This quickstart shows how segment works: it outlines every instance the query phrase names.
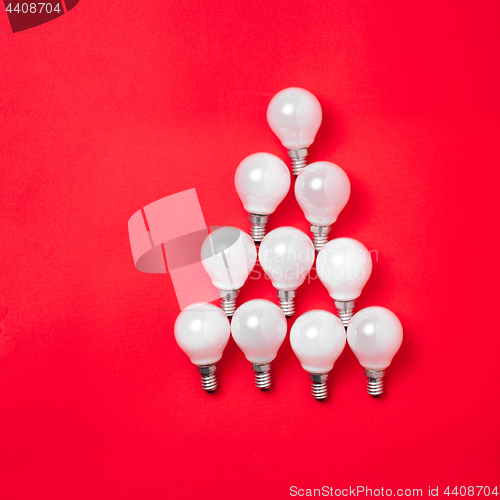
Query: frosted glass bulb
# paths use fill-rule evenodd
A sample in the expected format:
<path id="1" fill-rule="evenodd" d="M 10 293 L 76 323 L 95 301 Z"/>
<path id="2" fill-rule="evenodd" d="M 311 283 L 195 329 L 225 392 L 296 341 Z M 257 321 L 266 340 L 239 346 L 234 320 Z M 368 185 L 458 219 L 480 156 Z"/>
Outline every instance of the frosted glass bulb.
<path id="1" fill-rule="evenodd" d="M 288 318 L 295 313 L 295 303 L 296 289 L 303 283 L 313 264 L 315 255 L 313 244 L 308 236 L 297 228 L 284 226 L 273 230 L 267 234 L 260 245 L 259 254 L 259 261 L 265 273 L 271 280 L 276 289 L 282 311 Z"/>
<path id="2" fill-rule="evenodd" d="M 360 363 L 364 368 L 368 379 L 367 388 L 369 394 L 376 397 L 383 393 L 383 378 L 386 369 L 401 346 L 403 335 L 403 330 L 400 320 L 393 312 L 383 307 L 372 306 L 362 309 L 354 315 L 347 329 L 347 337 L 350 347 Z"/>
<path id="3" fill-rule="evenodd" d="M 211 304 L 193 304 L 181 312 L 177 317 L 174 328 L 175 338 L 179 346 L 188 356 L 192 363 L 196 365 L 201 376 L 202 388 L 209 393 L 217 389 L 216 364 L 221 358 L 230 336 L 230 327 L 228 319 L 221 309 Z"/>
<path id="4" fill-rule="evenodd" d="M 324 400 L 328 395 L 327 381 L 329 373 L 345 347 L 346 339 L 345 329 L 339 319 L 331 313 L 323 310 L 311 310 L 300 316 L 295 322 L 291 329 L 290 336 L 291 347 L 303 367 L 309 374 L 312 385 L 312 395 L 319 401 Z"/>
<path id="5" fill-rule="evenodd" d="M 255 382 L 258 389 L 267 390 L 271 385 L 270 364 L 275 358 L 279 349 L 285 338 L 287 330 L 287 324 L 285 316 L 278 306 L 269 301 L 261 299 L 255 299 L 242 304 L 235 312 L 231 324 L 231 333 L 237 345 L 243 352 L 247 360 L 251 362 L 255 375 Z"/>
<path id="6" fill-rule="evenodd" d="M 322 110 L 318 99 L 310 92 L 301 88 L 292 87 L 280 91 L 271 99 L 267 111 L 267 120 L 272 130 L 278 137 L 284 146 L 288 149 L 288 153 L 292 160 L 292 173 L 297 176 L 305 166 L 308 149 L 313 142 L 322 121 Z"/>
<path id="7" fill-rule="evenodd" d="M 334 300 L 341 320 L 346 328 L 353 314 L 355 299 L 359 297 L 372 272 L 372 262 L 370 253 L 363 244 L 353 238 L 337 238 L 328 242 L 318 254 L 316 265 L 318 277 Z"/>
<path id="8" fill-rule="evenodd" d="M 235 187 L 245 209 L 249 214 L 249 219 L 251 223 L 251 236 L 255 243 L 260 243 L 265 235 L 269 215 L 273 213 L 289 191 L 291 180 L 290 172 L 284 162 L 274 155 L 267 153 L 255 153 L 245 158 L 238 166 L 235 175 Z"/>
<path id="9" fill-rule="evenodd" d="M 298 203 L 303 211 L 306 218 L 311 225 L 311 230 L 314 237 L 314 246 L 318 253 L 327 241 L 331 226 L 337 219 L 339 214 L 345 206 L 349 198 L 351 190 L 349 179 L 346 173 L 338 166 L 326 160 L 309 164 L 298 176 L 295 185 L 295 195 Z"/>
<path id="10" fill-rule="evenodd" d="M 227 316 L 232 316 L 236 308 L 236 299 L 240 289 L 255 266 L 257 254 L 255 245 L 249 235 L 235 227 L 222 227 L 215 230 L 206 237 L 202 245 L 201 252 L 202 265 L 211 279 L 214 286 L 219 289 L 221 296 L 221 307 Z"/>

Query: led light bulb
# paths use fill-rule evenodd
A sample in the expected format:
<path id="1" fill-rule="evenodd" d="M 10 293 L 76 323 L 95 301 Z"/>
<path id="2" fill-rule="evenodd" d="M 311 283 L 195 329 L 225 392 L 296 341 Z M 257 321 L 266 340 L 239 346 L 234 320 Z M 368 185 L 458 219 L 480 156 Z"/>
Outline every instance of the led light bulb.
<path id="1" fill-rule="evenodd" d="M 245 158 L 238 166 L 235 175 L 235 187 L 245 209 L 249 214 L 249 219 L 251 223 L 251 236 L 256 244 L 260 243 L 265 235 L 269 215 L 273 213 L 289 191 L 291 180 L 290 173 L 284 162 L 274 155 L 267 153 L 255 153 Z"/>
<path id="2" fill-rule="evenodd" d="M 273 230 L 267 234 L 260 245 L 259 254 L 259 261 L 265 273 L 271 280 L 276 289 L 282 311 L 288 318 L 295 313 L 295 298 L 297 288 L 303 283 L 313 264 L 315 255 L 313 244 L 308 236 L 297 228 L 284 226 Z"/>
<path id="3" fill-rule="evenodd" d="M 255 245 L 249 235 L 235 227 L 222 227 L 215 230 L 206 237 L 202 245 L 201 252 L 202 265 L 211 279 L 214 286 L 219 289 L 221 297 L 221 307 L 227 316 L 232 316 L 236 308 L 236 300 L 240 289 L 246 281 L 256 262 L 257 253 Z"/>
<path id="4" fill-rule="evenodd" d="M 311 310 L 300 316 L 295 322 L 291 329 L 290 336 L 291 347 L 305 371 L 307 371 L 311 380 L 313 397 L 319 401 L 324 400 L 328 395 L 327 379 L 329 373 L 345 347 L 346 339 L 345 329 L 339 319 L 331 313 L 323 310 Z"/>
<path id="5" fill-rule="evenodd" d="M 363 244 L 353 238 L 337 238 L 328 242 L 318 254 L 316 265 L 318 277 L 334 300 L 341 321 L 346 328 L 352 317 L 355 301 L 360 295 L 372 272 L 372 262 L 370 253 Z"/>
<path id="6" fill-rule="evenodd" d="M 372 306 L 362 309 L 354 315 L 347 329 L 347 340 L 353 352 L 364 369 L 367 377 L 367 392 L 374 397 L 381 395 L 384 391 L 383 377 L 394 356 L 400 348 L 403 337 L 403 330 L 400 320 L 393 312 L 383 307 Z"/>
<path id="7" fill-rule="evenodd" d="M 305 166 L 308 149 L 313 142 L 322 121 L 322 110 L 318 99 L 310 92 L 301 88 L 292 87 L 280 91 L 271 99 L 267 111 L 267 120 L 272 130 L 287 149 L 292 162 L 292 173 L 297 176 Z"/>
<path id="8" fill-rule="evenodd" d="M 235 312 L 231 322 L 231 333 L 236 343 L 243 352 L 247 360 L 251 362 L 255 375 L 256 387 L 262 390 L 267 390 L 271 385 L 271 363 L 275 358 L 279 349 L 285 338 L 287 330 L 287 324 L 285 316 L 278 306 L 269 301 L 261 299 L 255 299 L 242 304 Z"/>
<path id="9" fill-rule="evenodd" d="M 193 304 L 181 312 L 177 318 L 174 327 L 175 337 L 179 346 L 188 356 L 192 363 L 196 365 L 201 376 L 202 389 L 210 393 L 217 389 L 216 364 L 221 358 L 230 336 L 230 328 L 229 321 L 221 309 L 211 304 Z"/>
<path id="10" fill-rule="evenodd" d="M 337 219 L 339 214 L 345 206 L 349 198 L 351 190 L 349 179 L 345 172 L 338 166 L 326 160 L 309 164 L 298 176 L 295 185 L 295 195 L 298 203 L 303 211 L 306 218 L 311 225 L 315 249 L 318 253 L 327 241 L 331 226 Z"/>

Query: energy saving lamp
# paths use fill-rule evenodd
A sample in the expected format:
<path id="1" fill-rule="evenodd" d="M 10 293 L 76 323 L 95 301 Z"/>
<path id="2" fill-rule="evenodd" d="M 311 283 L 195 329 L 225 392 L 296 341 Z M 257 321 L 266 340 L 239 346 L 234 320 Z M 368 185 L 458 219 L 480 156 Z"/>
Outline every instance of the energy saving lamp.
<path id="1" fill-rule="evenodd" d="M 231 333 L 237 345 L 243 352 L 247 360 L 251 362 L 255 375 L 255 381 L 256 387 L 264 391 L 271 387 L 271 363 L 275 358 L 279 349 L 285 338 L 287 330 L 287 324 L 285 316 L 277 305 L 269 301 L 261 299 L 255 299 L 242 304 L 235 312 L 231 322 Z"/>
<path id="2" fill-rule="evenodd" d="M 249 219 L 251 223 L 251 236 L 256 244 L 260 243 L 265 235 L 269 215 L 273 213 L 289 191 L 291 180 L 289 169 L 281 159 L 269 153 L 255 153 L 245 158 L 236 169 L 235 178 L 235 187 L 245 209 L 249 214 Z"/>
<path id="3" fill-rule="evenodd" d="M 305 166 L 309 148 L 313 142 L 322 121 L 322 110 L 318 99 L 310 92 L 301 88 L 292 87 L 280 91 L 270 101 L 267 111 L 267 120 L 272 130 L 287 149 L 292 162 L 292 173 L 297 176 Z"/>
<path id="4" fill-rule="evenodd" d="M 319 279 L 326 288 L 333 299 L 341 321 L 346 329 L 352 317 L 355 301 L 360 295 L 372 272 L 372 262 L 370 253 L 362 243 L 352 238 L 336 238 L 324 245 L 317 258 L 316 267 Z"/>
<path id="5" fill-rule="evenodd" d="M 201 376 L 202 389 L 210 393 L 217 389 L 216 364 L 221 358 L 230 336 L 230 328 L 229 321 L 221 309 L 211 304 L 193 304 L 181 312 L 177 317 L 174 328 L 175 338 L 179 346 L 188 356 L 192 363 L 196 365 Z"/>
<path id="6" fill-rule="evenodd" d="M 277 291 L 281 309 L 287 318 L 295 313 L 295 304 L 296 290 L 303 283 L 313 264 L 315 255 L 313 244 L 308 236 L 300 230 L 293 227 L 284 226 L 273 230 L 267 234 L 260 245 L 259 254 L 259 261 L 265 273 L 271 280 Z"/>
<path id="7" fill-rule="evenodd" d="M 372 306 L 362 309 L 354 315 L 347 329 L 347 340 L 353 352 L 364 369 L 367 377 L 367 390 L 369 395 L 377 397 L 384 392 L 384 386 L 383 379 L 385 371 L 402 344 L 403 330 L 400 320 L 393 312 L 383 307 Z"/>
<path id="8" fill-rule="evenodd" d="M 313 240 L 316 251 L 319 252 L 328 240 L 331 227 L 346 204 L 350 196 L 351 188 L 349 179 L 343 169 L 333 163 L 325 161 L 310 163 L 297 177 L 295 185 L 295 194 L 297 201 L 310 225 L 313 236 Z"/>
<path id="9" fill-rule="evenodd" d="M 256 262 L 257 254 L 255 245 L 249 235 L 237 228 L 228 226 L 216 229 L 206 237 L 202 245 L 201 252 L 202 264 L 213 284 L 219 290 L 221 297 L 221 308 L 228 317 L 232 316 L 236 308 L 236 299 L 242 286 L 253 269 Z"/>
<path id="10" fill-rule="evenodd" d="M 328 397 L 328 388 L 327 383 L 328 375 L 346 345 L 346 335 L 344 327 L 338 318 L 332 313 L 322 310 L 311 310 L 302 315 L 296 320 L 291 329 L 290 336 L 291 347 L 305 371 L 309 373 L 309 377 L 312 385 L 312 396 L 320 402 Z"/>

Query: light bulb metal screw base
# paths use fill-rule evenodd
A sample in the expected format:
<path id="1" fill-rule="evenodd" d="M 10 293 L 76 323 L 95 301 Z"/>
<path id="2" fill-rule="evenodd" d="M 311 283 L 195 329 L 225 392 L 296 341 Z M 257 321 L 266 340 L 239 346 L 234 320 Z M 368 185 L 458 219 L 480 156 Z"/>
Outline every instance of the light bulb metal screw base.
<path id="1" fill-rule="evenodd" d="M 311 392 L 313 397 L 318 401 L 322 401 L 328 397 L 328 388 L 327 383 L 328 377 L 328 373 L 319 374 L 309 373 L 309 378 L 311 382 Z"/>
<path id="2" fill-rule="evenodd" d="M 347 328 L 350 321 L 352 319 L 355 302 L 354 300 L 344 301 L 334 300 L 335 305 L 338 311 L 338 315 L 344 327 Z"/>
<path id="3" fill-rule="evenodd" d="M 288 150 L 288 154 L 291 159 L 292 167 L 292 174 L 298 176 L 307 164 L 306 162 L 306 158 L 308 154 L 308 148 L 302 148 L 300 149 L 292 150 Z"/>
<path id="4" fill-rule="evenodd" d="M 220 290 L 221 300 L 221 308 L 225 314 L 229 317 L 233 316 L 236 309 L 236 300 L 239 294 L 239 290 Z"/>
<path id="5" fill-rule="evenodd" d="M 318 226 L 311 224 L 310 228 L 313 235 L 313 241 L 316 252 L 319 252 L 328 241 L 329 234 L 331 230 L 331 226 Z"/>
<path id="6" fill-rule="evenodd" d="M 295 312 L 295 303 L 296 291 L 285 291 L 277 290 L 277 295 L 279 299 L 280 307 L 286 317 L 291 317 Z"/>
<path id="7" fill-rule="evenodd" d="M 268 221 L 269 215 L 255 214 L 250 213 L 248 217 L 251 224 L 250 234 L 253 240 L 256 244 L 260 243 L 264 237 L 266 233 L 266 225 Z"/>
<path id="8" fill-rule="evenodd" d="M 216 373 L 216 366 L 214 363 L 209 365 L 203 365 L 197 366 L 199 372 L 201 376 L 201 382 L 203 390 L 209 393 L 213 392 L 218 388 Z"/>
<path id="9" fill-rule="evenodd" d="M 272 383 L 271 376 L 271 367 L 270 363 L 252 363 L 252 367 L 254 371 L 255 375 L 255 383 L 257 388 L 263 391 L 265 391 L 270 388 Z"/>
<path id="10" fill-rule="evenodd" d="M 367 393 L 373 397 L 377 397 L 383 394 L 384 390 L 384 385 L 383 378 L 385 374 L 385 370 L 375 370 L 365 369 L 365 373 L 367 378 Z"/>

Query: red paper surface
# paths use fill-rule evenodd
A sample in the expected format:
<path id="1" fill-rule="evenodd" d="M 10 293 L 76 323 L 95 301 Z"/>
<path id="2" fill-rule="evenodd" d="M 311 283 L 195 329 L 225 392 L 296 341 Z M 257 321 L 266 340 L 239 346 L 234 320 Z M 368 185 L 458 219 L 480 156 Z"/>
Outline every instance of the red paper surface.
<path id="1" fill-rule="evenodd" d="M 497 306 L 498 288 L 498 236 L 499 38 L 500 4 L 496 2 L 412 2 L 345 0 L 326 2 L 171 2 L 81 2 L 65 15 L 40 26 L 13 34 L 6 13 L 0 13 L 0 51 L 2 175 L 0 184 L 1 270 L 0 277 L 0 495 L 2 499 L 265 499 L 290 498 L 291 488 L 365 487 L 398 489 L 439 487 L 440 497 L 447 486 L 500 486 L 500 458 Z M 286 152 L 265 122 L 266 105 L 278 89 L 301 86 L 318 96 L 325 120 L 310 151 L 310 160 L 332 160 L 348 173 L 353 192 L 331 235 L 355 237 L 374 252 L 374 272 L 356 306 L 382 305 L 396 312 L 404 327 L 404 342 L 386 376 L 386 396 L 375 401 L 366 394 L 364 371 L 347 347 L 330 374 L 330 400 L 320 404 L 311 397 L 308 377 L 293 354 L 287 338 L 273 365 L 274 389 L 263 394 L 254 387 L 251 366 L 231 340 L 218 367 L 220 391 L 210 396 L 201 390 L 196 369 L 174 342 L 173 325 L 179 309 L 170 274 L 142 274 L 135 269 L 128 238 L 127 221 L 137 210 L 167 196 L 195 187 L 207 226 L 231 225 L 246 229 L 249 223 L 233 186 L 234 168 L 248 154 L 264 150 L 287 160 Z M 334 304 L 317 278 L 299 288 L 297 315 L 315 307 L 334 311 Z M 309 227 L 291 192 L 270 220 L 270 228 L 291 224 L 307 232 Z M 252 279 L 241 291 L 240 302 L 257 297 L 277 300 L 270 281 Z"/>

